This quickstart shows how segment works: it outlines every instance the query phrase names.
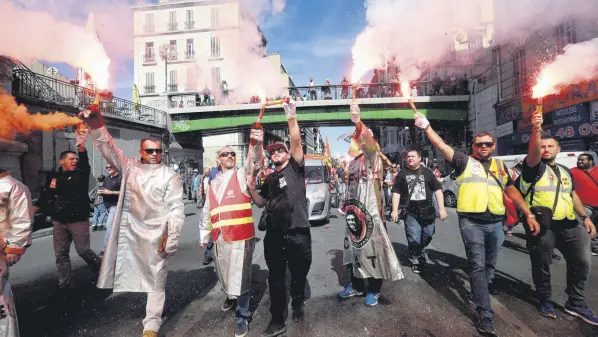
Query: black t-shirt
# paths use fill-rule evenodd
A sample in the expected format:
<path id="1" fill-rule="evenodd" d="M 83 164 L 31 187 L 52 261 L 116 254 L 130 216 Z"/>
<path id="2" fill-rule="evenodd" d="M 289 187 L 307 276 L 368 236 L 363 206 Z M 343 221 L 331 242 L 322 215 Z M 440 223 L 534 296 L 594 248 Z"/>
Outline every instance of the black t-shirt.
<path id="1" fill-rule="evenodd" d="M 268 222 L 268 227 L 280 231 L 286 231 L 297 228 L 310 228 L 307 203 L 305 180 L 305 165 L 300 165 L 291 157 L 286 167 L 279 171 L 275 171 L 267 176 L 259 195 L 266 200 L 266 209 L 269 213 Z"/>
<path id="2" fill-rule="evenodd" d="M 458 212 L 459 216 L 471 219 L 476 221 L 488 223 L 499 222 L 504 219 L 504 215 L 498 215 L 492 214 L 488 209 L 482 213 L 474 213 Z M 459 151 L 455 151 L 451 164 L 455 169 L 455 176 L 460 176 L 465 170 L 467 166 L 469 160 L 469 156 Z M 491 157 L 486 160 L 475 158 L 473 158 L 480 162 L 485 170 L 486 174 L 489 174 L 491 163 L 492 158 Z M 514 185 L 509 175 L 509 171 L 503 161 L 503 169 L 508 177 L 506 187 Z M 489 178 L 493 178 L 490 175 Z"/>
<path id="3" fill-rule="evenodd" d="M 103 183 L 103 187 L 111 191 L 120 191 L 121 185 L 121 176 L 118 172 L 114 177 L 109 176 L 105 179 Z M 118 201 L 119 195 L 103 195 L 103 199 L 105 207 L 109 208 L 117 205 Z"/>
<path id="4" fill-rule="evenodd" d="M 523 163 L 521 175 L 520 177 L 527 183 L 532 183 L 540 178 L 544 175 L 547 166 L 549 166 L 556 175 L 556 179 L 561 180 L 560 170 L 557 169 L 557 165 L 550 165 L 543 162 L 542 161 L 537 165 L 533 167 L 529 167 L 524 159 Z M 573 227 L 577 225 L 577 219 L 570 220 L 566 218 L 561 220 L 552 220 L 561 222 L 561 226 L 566 227 Z M 573 176 L 569 169 L 561 165 L 559 169 L 563 169 L 567 171 L 572 181 L 570 182 L 572 191 L 574 191 L 574 185 Z M 552 209 L 553 205 L 544 205 L 544 206 Z M 562 190 L 562 184 L 561 186 L 561 192 Z"/>
<path id="5" fill-rule="evenodd" d="M 425 213 L 435 212 L 432 199 L 435 191 L 442 189 L 442 186 L 431 170 L 421 165 L 419 169 L 413 170 L 407 167 L 401 170 L 396 177 L 392 190 L 393 193 L 397 193 L 401 195 L 400 205 L 407 205 L 406 209 L 409 214 L 417 216 L 421 216 Z"/>

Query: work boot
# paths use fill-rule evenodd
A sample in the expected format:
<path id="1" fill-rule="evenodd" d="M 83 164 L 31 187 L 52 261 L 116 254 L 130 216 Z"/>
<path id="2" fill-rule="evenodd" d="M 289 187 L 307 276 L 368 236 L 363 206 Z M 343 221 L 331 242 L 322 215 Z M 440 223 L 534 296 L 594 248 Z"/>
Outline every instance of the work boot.
<path id="1" fill-rule="evenodd" d="M 144 330 L 146 331 L 143 331 L 142 337 L 156 337 L 158 336 L 157 332 L 149 330 Z"/>
<path id="2" fill-rule="evenodd" d="M 262 333 L 261 337 L 273 337 L 278 336 L 285 333 L 287 330 L 285 325 L 284 322 L 278 322 L 273 319 L 270 323 L 266 330 Z"/>

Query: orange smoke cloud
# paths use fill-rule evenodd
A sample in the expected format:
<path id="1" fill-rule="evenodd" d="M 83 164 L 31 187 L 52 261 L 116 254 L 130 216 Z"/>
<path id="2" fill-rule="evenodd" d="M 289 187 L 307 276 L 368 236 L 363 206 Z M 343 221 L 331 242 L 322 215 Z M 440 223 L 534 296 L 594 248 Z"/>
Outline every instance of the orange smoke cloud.
<path id="1" fill-rule="evenodd" d="M 61 129 L 67 126 L 77 125 L 83 122 L 80 119 L 61 112 L 56 112 L 48 114 L 30 114 L 25 106 L 17 104 L 14 97 L 1 90 L 0 91 L 0 138 L 13 139 L 19 133 L 24 134 L 28 134 L 32 131 L 40 130 L 43 131 L 51 131 L 55 129 Z"/>

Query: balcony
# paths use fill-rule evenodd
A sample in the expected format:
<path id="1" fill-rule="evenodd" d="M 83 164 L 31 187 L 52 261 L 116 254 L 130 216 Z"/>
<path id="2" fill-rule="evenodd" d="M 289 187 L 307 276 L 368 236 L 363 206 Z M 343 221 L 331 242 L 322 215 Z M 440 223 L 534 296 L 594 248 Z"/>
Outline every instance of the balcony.
<path id="1" fill-rule="evenodd" d="M 58 80 L 57 79 L 34 73 L 23 66 L 13 69 L 15 79 L 13 82 L 13 96 L 24 99 L 34 99 L 61 105 L 65 108 L 70 105 L 73 110 L 90 105 L 95 100 L 96 92 L 91 89 L 78 86 L 74 84 Z M 101 94 L 100 109 L 104 116 L 134 122 L 152 125 L 161 128 L 166 128 L 166 112 L 150 107 L 112 96 L 111 94 Z"/>
<path id="2" fill-rule="evenodd" d="M 178 53 L 175 51 L 173 51 L 168 54 L 168 60 L 171 61 L 176 61 L 178 58 Z"/>
<path id="3" fill-rule="evenodd" d="M 168 92 L 178 92 L 178 84 L 169 84 L 168 87 Z"/>
<path id="4" fill-rule="evenodd" d="M 145 54 L 144 57 L 144 63 L 154 63 L 156 62 L 154 54 Z"/>
<path id="5" fill-rule="evenodd" d="M 178 28 L 178 22 L 170 22 L 166 25 L 168 25 L 168 31 L 176 31 Z"/>
<path id="6" fill-rule="evenodd" d="M 190 29 L 194 29 L 195 27 L 195 21 L 187 21 L 183 24 L 185 25 L 185 29 L 189 30 Z"/>
<path id="7" fill-rule="evenodd" d="M 144 86 L 144 93 L 146 94 L 150 94 L 155 93 L 156 87 L 155 85 L 148 85 Z"/>
<path id="8" fill-rule="evenodd" d="M 144 33 L 154 33 L 155 31 L 155 27 L 152 23 L 152 25 L 144 25 L 143 28 Z"/>
<path id="9" fill-rule="evenodd" d="M 195 59 L 195 53 L 194 51 L 188 52 L 190 51 L 186 51 L 185 54 L 185 58 L 186 60 L 190 60 Z"/>

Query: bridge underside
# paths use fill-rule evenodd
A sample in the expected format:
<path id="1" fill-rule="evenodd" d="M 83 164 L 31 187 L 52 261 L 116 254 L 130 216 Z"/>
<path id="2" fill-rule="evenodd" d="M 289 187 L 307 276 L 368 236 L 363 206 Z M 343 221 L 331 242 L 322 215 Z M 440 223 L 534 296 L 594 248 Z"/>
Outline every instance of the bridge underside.
<path id="1" fill-rule="evenodd" d="M 173 133 L 191 133 L 198 132 L 204 135 L 218 134 L 239 131 L 249 128 L 252 123 L 256 121 L 259 110 L 236 110 L 206 111 L 171 115 L 173 120 Z M 413 112 L 406 103 L 389 103 L 385 104 L 376 104 L 360 105 L 362 119 L 368 126 L 385 125 L 409 125 L 413 119 Z M 301 126 L 346 126 L 351 124 L 348 105 L 338 105 L 334 106 L 297 108 L 297 118 Z M 418 111 L 425 115 L 432 121 L 438 121 L 444 124 L 451 122 L 465 123 L 467 116 L 467 110 L 468 102 L 463 101 L 457 102 L 430 102 L 417 104 Z M 266 128 L 276 129 L 285 127 L 287 120 L 281 107 L 276 108 L 268 108 L 263 117 L 262 122 Z"/>

